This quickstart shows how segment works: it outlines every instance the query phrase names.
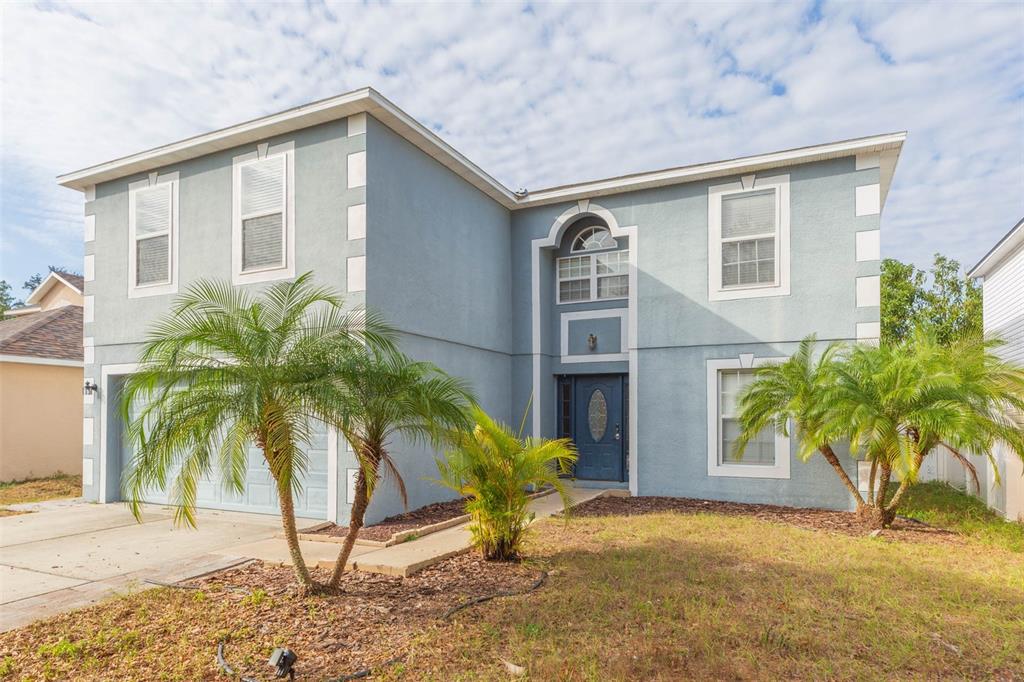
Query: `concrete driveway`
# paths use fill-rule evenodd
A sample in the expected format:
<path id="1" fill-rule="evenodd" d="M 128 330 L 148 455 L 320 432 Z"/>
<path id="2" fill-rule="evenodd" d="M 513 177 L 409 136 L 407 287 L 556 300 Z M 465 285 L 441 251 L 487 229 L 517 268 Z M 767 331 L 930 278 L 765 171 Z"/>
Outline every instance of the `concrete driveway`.
<path id="1" fill-rule="evenodd" d="M 280 532 L 280 519 L 274 516 L 207 510 L 198 511 L 198 529 L 174 528 L 172 509 L 147 505 L 142 522 L 138 524 L 122 504 L 97 505 L 73 499 L 20 506 L 37 510 L 32 513 L 0 518 L 0 632 L 15 628 L 45 617 L 91 604 L 115 593 L 145 588 L 148 580 L 171 583 L 245 561 L 247 553 L 233 551 L 233 547 L 271 539 Z M 301 527 L 315 521 L 300 521 Z"/>

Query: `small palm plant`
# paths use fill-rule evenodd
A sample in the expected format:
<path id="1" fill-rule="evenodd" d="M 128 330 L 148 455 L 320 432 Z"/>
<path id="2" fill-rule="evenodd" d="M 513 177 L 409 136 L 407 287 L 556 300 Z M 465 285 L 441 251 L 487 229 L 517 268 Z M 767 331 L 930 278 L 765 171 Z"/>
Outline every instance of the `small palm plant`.
<path id="1" fill-rule="evenodd" d="M 393 349 L 392 332 L 371 313 L 342 311 L 342 299 L 327 289 L 312 285 L 309 272 L 293 281 L 273 284 L 258 298 L 225 282 L 199 281 L 174 303 L 169 314 L 155 324 L 141 354 L 139 371 L 125 379 L 121 405 L 127 436 L 136 452 L 121 481 L 124 495 L 137 519 L 145 492 L 153 488 L 170 489 L 176 522 L 194 526 L 197 489 L 202 477 L 216 471 L 226 489 L 241 494 L 244 489 L 248 446 L 254 444 L 261 449 L 276 486 L 284 531 L 300 592 L 307 593 L 315 588 L 301 553 L 295 524 L 294 496 L 300 493 L 309 458 L 304 450 L 309 446 L 316 424 L 342 421 L 351 401 L 332 371 L 342 357 L 365 354 L 365 347 Z"/>
<path id="2" fill-rule="evenodd" d="M 350 514 L 349 530 L 333 569 L 329 585 L 336 588 L 339 584 L 378 482 L 386 476 L 396 485 L 403 504 L 407 503 L 404 481 L 390 453 L 393 437 L 402 437 L 406 443 L 426 442 L 435 447 L 443 447 L 449 443 L 449 435 L 469 427 L 467 411 L 474 398 L 464 382 L 448 375 L 430 363 L 414 361 L 397 352 L 369 349 L 367 353 L 350 355 L 334 367 L 335 378 L 345 389 L 348 404 L 344 412 L 346 418 L 334 424 L 352 447 L 360 467 L 355 480 L 355 494 Z"/>
<path id="3" fill-rule="evenodd" d="M 560 495 L 567 511 L 572 502 L 560 476 L 568 474 L 577 457 L 575 447 L 570 439 L 546 440 L 529 438 L 524 440 L 506 425 L 494 420 L 477 406 L 471 411 L 475 427 L 471 432 L 458 434 L 456 445 L 438 465 L 441 483 L 470 499 L 465 507 L 471 518 L 470 529 L 474 546 L 478 548 L 486 559 L 506 561 L 518 558 L 525 531 L 534 516 L 528 510 L 529 488 L 550 486 Z"/>

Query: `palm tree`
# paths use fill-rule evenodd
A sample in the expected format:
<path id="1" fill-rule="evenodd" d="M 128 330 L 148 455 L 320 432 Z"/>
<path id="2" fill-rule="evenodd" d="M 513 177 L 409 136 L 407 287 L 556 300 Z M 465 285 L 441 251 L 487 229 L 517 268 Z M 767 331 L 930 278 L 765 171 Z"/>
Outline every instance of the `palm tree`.
<path id="1" fill-rule="evenodd" d="M 797 425 L 800 451 L 804 459 L 816 448 L 824 455 L 836 442 L 850 442 L 851 454 L 862 453 L 872 463 L 866 501 L 840 466 L 832 465 L 856 501 L 858 513 L 875 528 L 887 527 L 894 519 L 908 487 L 916 480 L 925 458 L 939 447 L 949 451 L 973 472 L 974 468 L 963 452 L 975 452 L 990 457 L 995 442 L 1004 442 L 1024 460 L 1024 424 L 1017 415 L 1024 413 L 1024 370 L 1000 359 L 992 352 L 999 342 L 965 339 L 945 347 L 920 330 L 901 344 L 874 347 L 861 345 L 846 350 L 831 345 L 816 364 L 812 364 L 813 338 L 805 339 L 796 355 L 784 363 L 759 369 L 756 380 L 739 396 L 743 432 L 737 450 L 768 425 L 783 431 L 791 418 Z M 890 497 L 889 490 L 894 472 L 902 478 L 899 488 Z"/>
<path id="2" fill-rule="evenodd" d="M 475 428 L 469 433 L 458 434 L 456 446 L 444 460 L 438 460 L 440 482 L 469 499 L 466 508 L 472 519 L 470 529 L 474 544 L 488 560 L 509 560 L 517 558 L 525 531 L 533 516 L 528 511 L 529 489 L 551 485 L 560 496 L 567 512 L 572 502 L 560 476 L 568 474 L 577 455 L 571 439 L 546 440 L 529 438 L 524 440 L 506 425 L 494 420 L 477 406 L 472 411 Z"/>
<path id="3" fill-rule="evenodd" d="M 845 430 L 855 450 L 862 450 L 872 462 L 868 502 L 870 522 L 876 527 L 886 527 L 892 523 L 909 486 L 916 480 L 926 456 L 942 448 L 959 460 L 978 482 L 975 468 L 963 453 L 971 452 L 991 458 L 996 442 L 1004 442 L 1024 460 L 1024 425 L 1017 416 L 1024 411 L 1024 369 L 1003 361 L 993 351 L 1001 342 L 965 338 L 948 345 L 939 344 L 934 337 L 920 330 L 900 344 L 877 347 L 856 347 L 837 370 L 832 419 L 837 430 Z M 890 498 L 889 490 L 894 472 L 903 480 Z"/>
<path id="4" fill-rule="evenodd" d="M 859 513 L 866 503 L 834 451 L 833 444 L 842 439 L 843 434 L 829 427 L 831 398 L 834 388 L 838 356 L 843 348 L 841 344 L 831 342 L 815 360 L 816 338 L 812 335 L 802 340 L 796 353 L 785 362 L 763 366 L 757 370 L 756 379 L 737 397 L 742 431 L 735 445 L 737 453 L 741 454 L 748 443 L 766 428 L 771 428 L 789 437 L 791 424 L 795 426 L 799 457 L 806 462 L 817 452 L 828 462 L 855 501 Z"/>
<path id="5" fill-rule="evenodd" d="M 378 482 L 385 476 L 393 480 L 403 504 L 408 504 L 404 481 L 390 453 L 393 438 L 400 437 L 408 443 L 428 443 L 439 448 L 448 442 L 449 434 L 468 427 L 467 407 L 475 400 L 465 383 L 446 374 L 431 363 L 414 361 L 393 350 L 378 351 L 371 348 L 366 353 L 350 355 L 334 368 L 336 380 L 344 386 L 348 404 L 344 410 L 345 418 L 334 424 L 352 447 L 360 467 L 356 475 L 355 494 L 350 514 L 349 530 L 332 572 L 329 585 L 337 589 Z"/>
<path id="6" fill-rule="evenodd" d="M 154 325 L 143 350 L 140 370 L 125 381 L 121 406 L 128 437 L 136 451 L 121 485 L 134 515 L 139 519 L 141 499 L 148 488 L 166 489 L 175 469 L 170 489 L 176 522 L 194 526 L 197 487 L 201 477 L 217 470 L 225 488 L 240 494 L 244 488 L 248 446 L 254 444 L 261 449 L 276 486 L 285 536 L 301 593 L 307 593 L 315 587 L 301 554 L 295 523 L 293 497 L 300 493 L 308 462 L 307 452 L 316 424 L 341 421 L 350 401 L 332 373 L 340 358 L 364 353 L 364 346 L 386 350 L 393 347 L 392 332 L 371 313 L 342 311 L 342 299 L 326 288 L 313 286 L 309 272 L 293 281 L 273 284 L 258 298 L 225 282 L 199 281 L 174 303 L 169 314 Z"/>

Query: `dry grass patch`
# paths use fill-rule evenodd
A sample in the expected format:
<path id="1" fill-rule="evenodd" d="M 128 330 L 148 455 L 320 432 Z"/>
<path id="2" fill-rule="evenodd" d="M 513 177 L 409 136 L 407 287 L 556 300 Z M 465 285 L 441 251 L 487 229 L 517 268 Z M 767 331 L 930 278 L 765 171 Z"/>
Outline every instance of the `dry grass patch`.
<path id="1" fill-rule="evenodd" d="M 567 525 L 546 522 L 529 547 L 531 555 L 544 558 L 553 571 L 547 586 L 529 597 L 505 600 L 458 617 L 451 630 L 426 634 L 407 662 L 407 679 L 508 679 L 502 660 L 527 667 L 531 680 L 681 679 L 1024 679 L 1024 559 L 1019 555 L 964 540 L 958 543 L 906 542 L 819 532 L 754 519 L 697 513 L 658 513 L 646 516 L 579 518 Z"/>
<path id="2" fill-rule="evenodd" d="M 698 501 L 673 501 L 678 510 L 655 510 L 650 501 L 604 502 L 590 509 L 607 513 L 617 503 L 621 513 L 540 522 L 527 547 L 528 564 L 494 564 L 466 554 L 404 579 L 358 573 L 347 574 L 342 595 L 298 599 L 291 593 L 292 571 L 254 564 L 196 581 L 192 590 L 159 589 L 117 599 L 0 636 L 0 678 L 64 680 L 221 680 L 213 657 L 217 641 L 226 641 L 228 661 L 242 674 L 272 679 L 265 662 L 274 646 L 289 646 L 299 654 L 298 680 L 337 679 L 365 667 L 375 668 L 373 680 L 508 680 L 506 661 L 525 667 L 532 680 L 660 680 L 701 679 L 786 680 L 971 679 L 1024 680 L 1024 555 L 960 534 L 892 530 L 876 538 L 858 532 L 832 513 L 776 511 L 762 507 L 709 514 Z M 541 568 L 551 573 L 539 591 L 476 605 L 445 621 L 440 616 L 467 598 L 530 585 Z"/>
<path id="3" fill-rule="evenodd" d="M 374 668 L 407 654 L 415 637 L 441 624 L 441 615 L 466 599 L 505 589 L 528 587 L 536 573 L 527 566 L 487 563 L 466 554 L 405 579 L 358 572 L 346 574 L 341 595 L 299 598 L 294 595 L 292 569 L 252 564 L 192 582 L 189 589 L 160 588 L 118 598 L 0 635 L 0 663 L 8 659 L 9 679 L 56 680 L 223 680 L 214 658 L 218 641 L 225 641 L 225 657 L 238 674 L 272 680 L 272 670 L 266 663 L 273 648 L 286 645 L 297 652 L 299 680 L 337 679 L 366 667 Z M 315 577 L 324 582 L 329 575 L 321 570 Z M 401 662 L 389 666 L 392 672 L 402 670 Z"/>
<path id="4" fill-rule="evenodd" d="M 73 498 L 81 496 L 81 475 L 59 475 L 51 477 L 6 483 L 0 483 L 0 505 L 4 505 L 37 502 L 53 499 Z"/>

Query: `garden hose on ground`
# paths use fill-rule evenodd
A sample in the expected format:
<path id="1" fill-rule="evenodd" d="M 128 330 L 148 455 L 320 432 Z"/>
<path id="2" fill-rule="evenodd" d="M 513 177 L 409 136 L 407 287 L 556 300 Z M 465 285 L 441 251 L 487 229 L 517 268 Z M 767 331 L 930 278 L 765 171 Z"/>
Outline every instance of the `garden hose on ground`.
<path id="1" fill-rule="evenodd" d="M 471 606 L 491 600 L 500 597 L 517 596 L 529 593 L 539 588 L 546 580 L 548 576 L 547 571 L 541 571 L 539 576 L 530 587 L 524 590 L 503 590 L 487 595 L 476 597 L 466 601 L 450 609 L 442 616 L 442 620 L 447 620 L 456 613 Z"/>

